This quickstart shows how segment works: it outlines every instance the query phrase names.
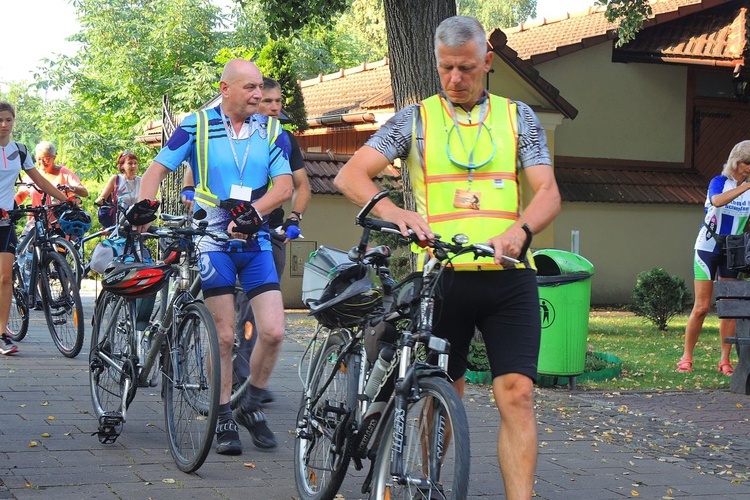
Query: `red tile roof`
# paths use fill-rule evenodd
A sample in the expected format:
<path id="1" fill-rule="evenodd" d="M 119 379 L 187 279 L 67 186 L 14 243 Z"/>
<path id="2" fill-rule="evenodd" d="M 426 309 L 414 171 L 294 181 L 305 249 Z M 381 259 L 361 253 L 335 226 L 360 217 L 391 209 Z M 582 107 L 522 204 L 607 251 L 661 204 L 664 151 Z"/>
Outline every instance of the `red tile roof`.
<path id="1" fill-rule="evenodd" d="M 747 2 L 732 2 L 728 4 L 704 11 L 699 15 L 683 17 L 672 22 L 651 27 L 644 31 L 642 36 L 620 48 L 614 50 L 613 60 L 617 62 L 621 61 L 634 62 L 666 62 L 686 64 L 697 64 L 729 67 L 733 68 L 737 65 L 744 65 L 748 46 L 747 37 Z"/>
<path id="2" fill-rule="evenodd" d="M 303 150 L 302 152 L 306 172 L 307 172 L 312 192 L 316 194 L 340 194 L 333 184 L 333 180 L 338 172 L 351 157 L 352 155 L 335 154 L 331 152 L 320 153 L 308 152 Z M 382 173 L 377 176 L 376 181 L 381 181 L 385 177 L 396 181 L 400 176 L 399 170 L 390 165 Z"/>
<path id="3" fill-rule="evenodd" d="M 583 167 L 557 165 L 554 170 L 563 201 L 570 202 L 629 203 L 695 204 L 702 205 L 706 198 L 707 181 L 695 171 L 690 170 L 672 171 L 652 171 L 640 169 Z"/>
<path id="4" fill-rule="evenodd" d="M 362 112 L 376 108 L 393 108 L 390 72 L 387 59 L 372 63 L 365 63 L 357 67 L 339 71 L 335 73 L 300 82 L 308 117 L 312 119 L 330 115 L 337 115 Z"/>
<path id="5" fill-rule="evenodd" d="M 524 24 L 504 30 L 508 37 L 508 45 L 516 51 L 521 59 L 528 60 L 535 65 L 597 44 L 616 39 L 617 22 L 609 22 L 604 18 L 605 7 L 590 7 L 587 11 L 565 15 L 559 18 L 547 19 L 531 24 Z M 653 14 L 644 24 L 644 30 L 638 37 L 643 37 L 649 27 L 655 26 L 726 3 L 731 0 L 651 0 Z"/>

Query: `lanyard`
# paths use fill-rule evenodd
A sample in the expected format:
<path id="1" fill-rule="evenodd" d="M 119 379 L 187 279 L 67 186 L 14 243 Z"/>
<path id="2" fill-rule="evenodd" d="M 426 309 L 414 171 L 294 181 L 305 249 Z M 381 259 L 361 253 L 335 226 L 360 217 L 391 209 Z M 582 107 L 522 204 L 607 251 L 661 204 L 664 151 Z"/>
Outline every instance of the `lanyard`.
<path id="1" fill-rule="evenodd" d="M 479 120 L 477 124 L 477 134 L 475 140 L 474 145 L 468 155 L 468 165 L 459 165 L 471 171 L 482 166 L 487 162 L 478 165 L 474 165 L 474 153 L 478 143 L 487 111 L 489 99 L 485 99 L 482 104 L 480 109 Z M 444 99 L 448 104 L 448 106 L 455 130 L 461 144 L 464 153 L 466 153 L 466 147 L 458 123 L 455 109 L 452 103 L 449 99 Z M 446 132 L 449 133 L 449 131 L 446 126 Z M 449 144 L 445 147 L 450 148 Z"/>
<path id="2" fill-rule="evenodd" d="M 233 131 L 231 128 L 231 120 L 229 125 L 227 125 L 227 121 L 222 108 L 220 107 L 220 112 L 222 120 L 227 136 L 232 154 L 239 173 L 239 183 L 241 187 L 243 184 L 243 173 L 249 153 L 250 145 L 250 135 L 248 136 L 242 163 L 239 162 L 233 141 L 238 139 L 233 138 Z"/>

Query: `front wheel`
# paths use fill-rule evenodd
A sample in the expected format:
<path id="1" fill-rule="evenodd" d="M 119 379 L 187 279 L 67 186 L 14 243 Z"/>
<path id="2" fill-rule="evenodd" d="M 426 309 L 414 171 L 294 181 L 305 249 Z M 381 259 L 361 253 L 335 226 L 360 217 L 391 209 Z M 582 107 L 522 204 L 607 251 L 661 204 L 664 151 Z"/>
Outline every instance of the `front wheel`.
<path id="1" fill-rule="evenodd" d="M 95 415 L 99 420 L 104 414 L 123 413 L 134 397 L 136 388 L 136 374 L 133 370 L 134 342 L 134 331 L 129 310 L 130 306 L 125 298 L 119 297 L 103 290 L 97 300 L 95 309 L 89 356 L 89 371 L 90 389 Z"/>
<path id="2" fill-rule="evenodd" d="M 48 327 L 53 341 L 58 349 L 65 357 L 72 358 L 78 355 L 83 345 L 84 331 L 83 309 L 80 297 L 79 288 L 72 270 L 63 257 L 55 253 L 46 253 L 40 273 L 43 306 Z"/>
<path id="3" fill-rule="evenodd" d="M 52 239 L 52 246 L 59 254 L 63 256 L 73 272 L 79 290 L 83 276 L 83 267 L 79 253 L 75 246 L 72 242 L 61 236 L 59 236 Z"/>
<path id="4" fill-rule="evenodd" d="M 29 321 L 29 310 L 27 296 L 23 281 L 21 271 L 14 263 L 12 273 L 12 293 L 11 304 L 7 326 L 7 332 L 9 337 L 15 341 L 20 341 L 25 338 L 28 331 Z"/>
<path id="5" fill-rule="evenodd" d="M 327 342 L 315 356 L 315 369 L 309 383 L 309 389 L 303 395 L 298 415 L 294 454 L 295 481 L 300 498 L 306 500 L 316 500 L 333 498 L 344 480 L 352 452 L 349 440 L 349 426 L 354 418 L 357 402 L 357 385 L 359 373 L 359 355 L 349 354 L 339 361 L 340 354 L 346 346 L 346 338 L 340 334 L 332 334 Z M 315 406 L 309 403 L 317 397 Z"/>
<path id="6" fill-rule="evenodd" d="M 445 379 L 434 377 L 418 379 L 418 395 L 409 400 L 406 413 L 401 416 L 397 408 L 385 424 L 383 438 L 378 449 L 371 490 L 371 499 L 418 499 L 422 500 L 437 499 L 467 499 L 469 473 L 470 451 L 468 424 L 464 408 L 456 391 Z M 403 464 L 402 476 L 396 480 L 391 476 L 394 421 L 403 429 L 401 449 Z"/>
<path id="7" fill-rule="evenodd" d="M 188 305 L 183 309 L 180 321 L 176 330 L 176 337 L 170 341 L 170 348 L 165 357 L 164 375 L 165 419 L 170 451 L 179 469 L 185 472 L 193 472 L 200 467 L 209 453 L 213 440 L 217 420 L 220 391 L 220 363 L 217 333 L 211 314 L 203 303 L 197 302 Z"/>

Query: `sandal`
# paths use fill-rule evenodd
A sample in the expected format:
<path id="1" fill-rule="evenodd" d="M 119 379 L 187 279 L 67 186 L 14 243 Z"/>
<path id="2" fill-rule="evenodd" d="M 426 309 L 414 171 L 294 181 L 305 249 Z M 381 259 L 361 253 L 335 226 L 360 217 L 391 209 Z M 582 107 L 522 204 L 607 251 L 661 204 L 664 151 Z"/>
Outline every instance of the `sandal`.
<path id="1" fill-rule="evenodd" d="M 677 364 L 677 372 L 682 373 L 688 373 L 693 371 L 692 366 L 693 362 L 692 358 L 683 357 Z"/>
<path id="2" fill-rule="evenodd" d="M 734 371 L 732 366 L 730 362 L 728 361 L 723 361 L 719 363 L 718 367 L 718 371 L 727 376 L 732 375 Z"/>

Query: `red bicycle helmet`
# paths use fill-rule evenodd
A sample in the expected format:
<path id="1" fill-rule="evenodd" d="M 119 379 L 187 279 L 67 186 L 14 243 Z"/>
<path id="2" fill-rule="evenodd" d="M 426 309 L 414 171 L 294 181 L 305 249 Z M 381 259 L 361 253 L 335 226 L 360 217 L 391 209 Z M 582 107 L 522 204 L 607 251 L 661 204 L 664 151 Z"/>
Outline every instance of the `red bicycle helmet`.
<path id="1" fill-rule="evenodd" d="M 167 264 L 154 264 L 135 262 L 121 262 L 116 260 L 107 266 L 102 281 L 102 287 L 109 292 L 128 298 L 143 298 L 154 294 L 160 290 L 171 274 L 171 266 Z"/>

